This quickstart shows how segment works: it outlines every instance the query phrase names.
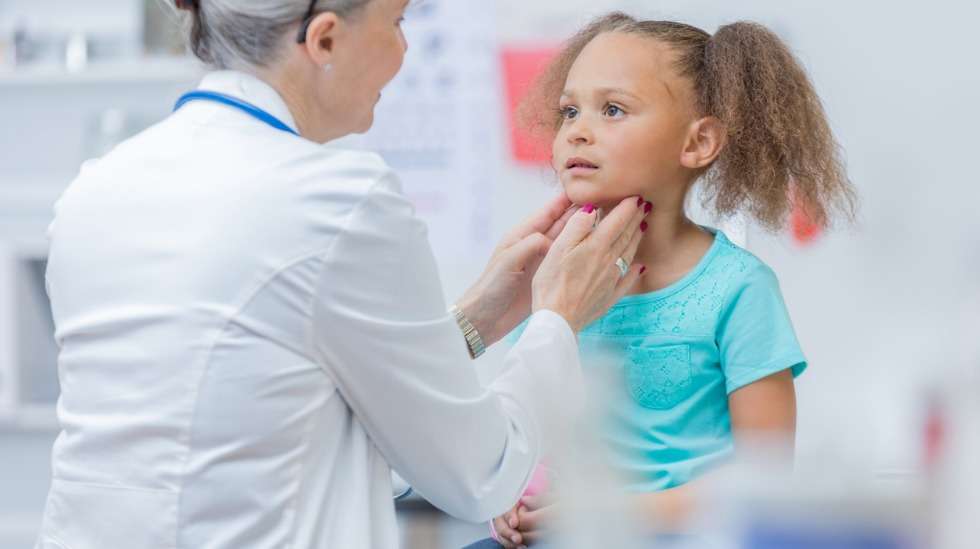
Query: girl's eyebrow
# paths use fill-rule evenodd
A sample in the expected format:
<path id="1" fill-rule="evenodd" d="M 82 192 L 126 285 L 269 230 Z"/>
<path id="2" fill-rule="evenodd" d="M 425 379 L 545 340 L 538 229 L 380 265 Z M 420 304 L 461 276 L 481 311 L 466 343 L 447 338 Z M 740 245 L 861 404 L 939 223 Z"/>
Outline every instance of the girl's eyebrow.
<path id="1" fill-rule="evenodd" d="M 637 100 L 642 100 L 640 97 L 633 93 L 621 88 L 609 87 L 605 88 L 600 88 L 596 90 L 597 93 L 603 95 L 610 95 L 615 94 L 627 96 L 633 98 Z"/>
<path id="2" fill-rule="evenodd" d="M 600 95 L 602 96 L 615 94 L 622 95 L 641 101 L 643 100 L 639 96 L 622 88 L 610 87 L 604 87 L 602 88 L 598 88 L 594 90 L 596 95 Z M 568 97 L 570 98 L 575 96 L 575 92 L 572 90 L 564 90 L 561 95 L 561 97 Z"/>

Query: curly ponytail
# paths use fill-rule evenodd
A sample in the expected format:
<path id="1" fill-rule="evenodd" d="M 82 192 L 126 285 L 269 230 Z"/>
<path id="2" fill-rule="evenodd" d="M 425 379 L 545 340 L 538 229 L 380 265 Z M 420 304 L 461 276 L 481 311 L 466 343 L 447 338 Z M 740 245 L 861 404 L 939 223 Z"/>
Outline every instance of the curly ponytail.
<path id="1" fill-rule="evenodd" d="M 783 225 L 794 201 L 814 223 L 825 227 L 837 213 L 853 217 L 854 193 L 842 161 L 840 148 L 833 135 L 820 100 L 806 73 L 783 42 L 773 33 L 761 25 L 747 21 L 722 26 L 706 44 L 704 71 L 698 86 L 703 110 L 722 120 L 728 129 L 729 143 L 704 178 L 705 191 L 719 213 L 732 214 L 744 208 L 765 227 L 777 228 Z"/>

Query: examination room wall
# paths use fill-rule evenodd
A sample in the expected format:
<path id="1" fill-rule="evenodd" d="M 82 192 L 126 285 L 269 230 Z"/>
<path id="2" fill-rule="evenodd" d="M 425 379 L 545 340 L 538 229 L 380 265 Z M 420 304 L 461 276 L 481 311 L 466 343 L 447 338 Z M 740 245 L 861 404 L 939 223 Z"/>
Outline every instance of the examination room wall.
<path id="1" fill-rule="evenodd" d="M 922 427 L 929 397 L 980 364 L 980 179 L 975 170 L 980 72 L 976 62 L 976 24 L 980 21 L 980 4 L 951 0 L 904 2 L 828 0 L 426 0 L 430 10 L 450 2 L 473 2 L 474 9 L 492 15 L 482 22 L 486 37 L 476 55 L 492 96 L 468 96 L 467 102 L 490 106 L 457 123 L 493 135 L 492 147 L 458 151 L 452 162 L 453 177 L 438 183 L 456 190 L 435 198 L 437 189 L 416 192 L 421 215 L 432 216 L 432 235 L 448 299 L 458 296 L 480 270 L 496 239 L 554 192 L 554 177 L 541 165 L 528 165 L 513 158 L 501 52 L 551 48 L 590 17 L 607 9 L 623 9 L 645 17 L 682 19 L 712 31 L 721 23 L 748 18 L 767 24 L 789 42 L 811 73 L 846 156 L 850 174 L 861 197 L 857 221 L 806 243 L 794 238 L 790 230 L 773 235 L 736 221 L 727 226 L 776 271 L 810 368 L 799 381 L 798 459 L 801 467 L 834 464 L 856 475 L 916 475 L 922 462 Z M 81 161 L 104 152 L 121 137 L 166 115 L 180 91 L 194 85 L 200 70 L 192 62 L 167 56 L 167 39 L 149 45 L 146 37 L 160 21 L 146 15 L 156 0 L 0 0 L 0 549 L 29 546 L 39 522 L 49 475 L 49 451 L 57 431 L 52 404 L 58 392 L 42 274 L 52 203 L 73 177 Z M 39 40 L 64 53 L 71 38 L 84 31 L 92 60 L 74 73 L 61 68 L 63 53 L 38 53 L 58 60 L 14 67 L 9 57 L 14 28 L 35 29 Z M 436 538 L 452 549 L 486 532 L 448 519 L 439 519 Z M 468 227 L 468 241 L 452 240 L 447 234 L 454 220 L 441 209 L 461 202 L 472 209 L 480 227 Z M 499 368 L 504 349 L 493 349 L 476 365 L 485 380 Z M 389 137 L 353 139 L 350 145 L 395 147 Z M 406 164 L 410 186 L 427 172 Z M 428 30 L 409 21 L 408 39 Z M 96 62 L 100 48 L 116 53 L 107 62 Z M 424 53 L 430 42 L 411 44 Z"/>

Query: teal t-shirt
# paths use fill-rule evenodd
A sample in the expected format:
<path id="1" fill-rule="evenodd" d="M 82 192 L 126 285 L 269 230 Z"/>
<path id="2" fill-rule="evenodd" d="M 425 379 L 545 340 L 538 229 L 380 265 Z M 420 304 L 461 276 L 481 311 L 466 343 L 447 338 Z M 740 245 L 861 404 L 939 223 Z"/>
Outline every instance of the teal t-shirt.
<path id="1" fill-rule="evenodd" d="M 727 396 L 740 388 L 785 369 L 792 369 L 795 378 L 807 367 L 773 271 L 752 254 L 730 242 L 722 232 L 709 229 L 716 236 L 712 246 L 691 273 L 669 287 L 650 293 L 625 297 L 578 335 L 582 361 L 591 390 L 602 391 L 603 434 L 614 469 L 625 476 L 631 490 L 647 492 L 662 490 L 684 484 L 728 459 L 734 450 Z"/>

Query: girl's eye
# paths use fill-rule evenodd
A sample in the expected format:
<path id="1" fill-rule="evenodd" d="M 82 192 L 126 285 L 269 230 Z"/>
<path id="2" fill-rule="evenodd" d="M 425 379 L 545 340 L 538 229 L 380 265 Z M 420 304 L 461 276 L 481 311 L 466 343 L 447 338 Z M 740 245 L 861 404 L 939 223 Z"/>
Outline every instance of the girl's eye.
<path id="1" fill-rule="evenodd" d="M 564 120 L 569 120 L 573 119 L 577 116 L 578 112 L 576 108 L 571 106 L 561 107 L 560 111 L 561 115 Z"/>
<path id="2" fill-rule="evenodd" d="M 616 117 L 620 116 L 626 113 L 621 109 L 621 108 L 615 105 L 608 105 L 605 110 L 605 116 Z"/>

